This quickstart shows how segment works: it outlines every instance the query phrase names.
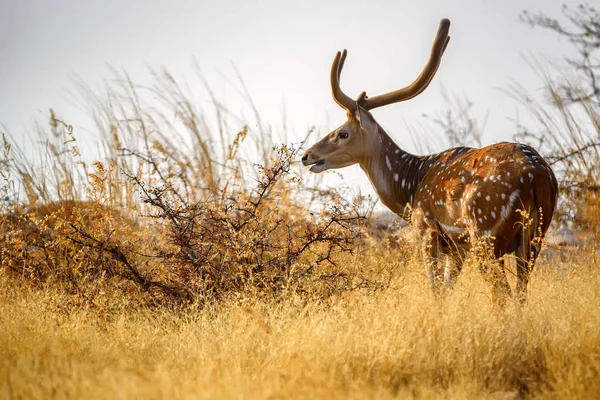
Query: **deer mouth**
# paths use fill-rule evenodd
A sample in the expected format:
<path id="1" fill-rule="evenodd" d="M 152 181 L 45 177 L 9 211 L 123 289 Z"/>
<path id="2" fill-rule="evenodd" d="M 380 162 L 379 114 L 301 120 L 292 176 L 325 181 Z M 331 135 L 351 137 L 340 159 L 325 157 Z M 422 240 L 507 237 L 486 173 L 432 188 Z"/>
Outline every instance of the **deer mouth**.
<path id="1" fill-rule="evenodd" d="M 324 171 L 325 169 L 326 159 L 321 159 L 311 163 L 305 163 L 305 166 L 311 166 L 310 171 L 314 173 L 318 173 Z"/>

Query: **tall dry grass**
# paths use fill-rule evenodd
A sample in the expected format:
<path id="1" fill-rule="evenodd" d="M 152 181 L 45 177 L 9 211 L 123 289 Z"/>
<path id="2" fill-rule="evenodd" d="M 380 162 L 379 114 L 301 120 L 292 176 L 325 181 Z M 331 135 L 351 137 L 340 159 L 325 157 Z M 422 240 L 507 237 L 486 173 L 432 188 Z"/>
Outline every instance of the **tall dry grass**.
<path id="1" fill-rule="evenodd" d="M 148 85 L 135 84 L 126 74 L 115 71 L 114 84 L 98 94 L 85 86 L 81 87 L 101 141 L 96 160 L 88 161 L 82 150 L 83 145 L 73 127 L 50 110 L 48 129 L 38 128 L 41 158 L 31 160 L 5 136 L 1 169 L 5 194 L 0 221 L 0 265 L 6 273 L 37 285 L 53 282 L 76 292 L 96 293 L 99 283 L 121 295 L 143 292 L 148 301 L 164 303 L 180 302 L 205 303 L 239 292 L 274 294 L 290 287 L 307 293 L 321 285 L 326 293 L 329 283 L 315 284 L 325 280 L 340 280 L 338 270 L 331 268 L 338 253 L 353 252 L 352 243 L 359 233 L 360 204 L 345 200 L 336 193 L 307 188 L 296 160 L 301 144 L 273 145 L 274 139 L 249 100 L 249 106 L 255 113 L 254 129 L 242 124 L 213 97 L 214 119 L 198 108 L 181 84 L 165 71 L 153 72 L 154 80 Z M 342 281 L 351 282 L 343 272 Z"/>
<path id="2" fill-rule="evenodd" d="M 488 288 L 472 266 L 465 271 L 456 290 L 442 303 L 437 303 L 430 294 L 419 262 L 396 263 L 393 254 L 370 254 L 369 262 L 390 263 L 394 275 L 387 290 L 359 289 L 324 299 L 306 297 L 294 292 L 279 301 L 267 300 L 226 301 L 203 309 L 131 309 L 126 301 L 104 292 L 93 307 L 53 289 L 39 291 L 2 280 L 0 299 L 0 375 L 0 393 L 6 398 L 422 398 L 595 398 L 600 392 L 600 318 L 596 308 L 600 299 L 600 273 L 588 260 L 561 266 L 560 272 L 552 265 L 541 262 L 533 276 L 530 301 L 522 309 L 513 304 L 501 313 L 491 307 Z"/>
<path id="3" fill-rule="evenodd" d="M 393 237 L 370 228 L 364 218 L 370 206 L 361 199 L 345 199 L 333 190 L 310 186 L 297 163 L 299 144 L 278 145 L 250 102 L 254 121 L 245 125 L 213 97 L 212 116 L 194 102 L 181 84 L 166 72 L 155 72 L 155 81 L 143 86 L 115 71 L 116 86 L 108 86 L 101 94 L 82 87 L 101 144 L 95 157 L 70 124 L 50 111 L 48 128 L 38 128 L 42 157 L 31 160 L 5 134 L 0 170 L 2 202 L 0 236 L 0 397 L 15 398 L 375 398 L 598 397 L 600 362 L 599 276 L 595 251 L 572 255 L 569 262 L 540 261 L 531 279 L 529 302 L 523 307 L 511 303 L 503 310 L 495 309 L 473 258 L 468 262 L 456 289 L 439 302 L 432 297 L 418 253 L 418 238 Z M 462 119 L 455 141 L 473 133 L 474 126 Z"/>
<path id="4" fill-rule="evenodd" d="M 595 99 L 583 96 L 584 89 L 577 81 L 567 80 L 562 76 L 553 74 L 549 68 L 539 63 L 532 62 L 532 66 L 539 74 L 543 87 L 544 99 L 532 95 L 515 83 L 510 89 L 510 94 L 526 107 L 535 123 L 527 125 L 520 125 L 517 140 L 534 144 L 545 156 L 559 178 L 561 195 L 560 204 L 556 214 L 559 221 L 581 232 L 593 235 L 597 240 L 600 236 L 600 184 L 600 109 Z M 563 98 L 566 90 L 573 96 L 581 95 L 576 102 Z"/>

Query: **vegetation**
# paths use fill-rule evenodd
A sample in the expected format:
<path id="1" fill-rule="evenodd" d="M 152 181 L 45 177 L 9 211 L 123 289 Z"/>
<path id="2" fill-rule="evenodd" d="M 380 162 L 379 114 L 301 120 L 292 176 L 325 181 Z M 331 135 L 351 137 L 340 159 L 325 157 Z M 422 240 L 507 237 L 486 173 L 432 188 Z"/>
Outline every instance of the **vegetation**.
<path id="1" fill-rule="evenodd" d="M 591 4 L 581 4 L 575 7 L 563 6 L 563 20 L 549 17 L 542 13 L 523 12 L 521 18 L 533 26 L 547 29 L 569 41 L 573 46 L 573 55 L 564 57 L 564 63 L 557 65 L 554 70 L 539 63 L 532 62 L 544 85 L 547 102 L 540 103 L 516 85 L 512 88 L 512 92 L 530 111 L 536 122 L 536 126 L 521 126 L 517 138 L 535 145 L 545 154 L 560 177 L 564 203 L 558 212 L 562 222 L 568 222 L 573 227 L 592 234 L 596 239 L 600 237 L 599 222 L 600 208 L 599 185 L 600 177 L 600 12 Z"/>
<path id="2" fill-rule="evenodd" d="M 154 71 L 154 85 L 139 86 L 123 73 L 114 72 L 117 83 L 100 95 L 81 85 L 102 142 L 101 153 L 90 159 L 91 150 L 69 124 L 50 111 L 48 128 L 39 127 L 40 158 L 31 160 L 4 133 L 0 172 L 0 374 L 1 398 L 404 398 L 408 397 L 495 398 L 551 397 L 596 398 L 600 393 L 600 273 L 595 245 L 543 256 L 532 274 L 528 304 L 509 303 L 502 311 L 492 305 L 489 287 L 480 275 L 475 257 L 469 259 L 455 289 L 438 302 L 431 293 L 418 252 L 418 242 L 408 229 L 383 231 L 369 221 L 369 202 L 311 184 L 297 162 L 302 143 L 280 145 L 247 96 L 254 120 L 237 118 L 213 98 L 214 110 L 200 110 L 177 80 L 164 71 Z M 587 58 L 590 68 L 581 70 L 585 78 L 567 81 L 547 73 L 543 75 L 552 103 L 536 103 L 516 86 L 513 93 L 531 109 L 538 125 L 521 128 L 521 138 L 537 146 L 554 164 L 564 186 L 558 221 L 579 231 L 598 235 L 598 170 L 599 102 L 594 89 L 597 67 Z M 443 128 L 449 142 L 480 141 L 477 122 L 460 113 L 458 120 L 449 113 L 433 122 Z M 599 29 L 598 14 L 590 7 L 571 14 L 575 27 Z M 524 14 L 525 20 L 570 35 L 576 34 L 541 15 Z M 514 267 L 507 268 L 514 286 Z"/>
<path id="3" fill-rule="evenodd" d="M 0 348 L 2 352 L 0 391 L 7 398 L 267 398 L 399 398 L 414 397 L 481 398 L 500 393 L 535 397 L 594 398 L 600 391 L 598 345 L 600 338 L 598 306 L 600 277 L 594 261 L 572 261 L 557 269 L 545 263 L 533 274 L 530 301 L 522 310 L 510 305 L 503 314 L 492 310 L 488 287 L 473 266 L 464 271 L 455 292 L 442 305 L 433 300 L 419 262 L 397 262 L 393 253 L 370 258 L 372 264 L 387 265 L 393 277 L 385 290 L 362 288 L 328 298 L 312 297 L 289 292 L 282 299 L 253 299 L 224 301 L 199 311 L 194 306 L 177 309 L 133 307 L 127 297 L 118 297 L 105 289 L 87 303 L 82 296 L 73 296 L 56 289 L 39 290 L 2 280 L 0 299 Z"/>

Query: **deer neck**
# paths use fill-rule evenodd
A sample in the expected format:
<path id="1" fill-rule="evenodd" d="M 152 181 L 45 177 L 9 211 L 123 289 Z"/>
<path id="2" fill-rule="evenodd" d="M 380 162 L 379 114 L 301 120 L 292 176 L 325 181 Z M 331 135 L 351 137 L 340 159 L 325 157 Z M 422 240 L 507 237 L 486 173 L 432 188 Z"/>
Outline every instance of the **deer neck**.
<path id="1" fill-rule="evenodd" d="M 409 218 L 416 191 L 431 163 L 427 163 L 429 156 L 421 157 L 413 155 L 403 150 L 397 145 L 393 141 L 385 131 L 379 127 L 377 135 L 373 138 L 372 149 L 360 165 L 367 175 L 383 204 L 395 213 L 405 219 Z"/>

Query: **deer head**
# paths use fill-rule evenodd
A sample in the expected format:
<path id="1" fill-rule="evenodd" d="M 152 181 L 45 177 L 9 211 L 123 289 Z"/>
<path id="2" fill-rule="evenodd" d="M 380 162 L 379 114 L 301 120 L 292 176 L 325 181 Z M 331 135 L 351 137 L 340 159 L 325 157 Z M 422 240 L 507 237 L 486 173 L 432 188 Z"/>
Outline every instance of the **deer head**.
<path id="1" fill-rule="evenodd" d="M 369 110 L 379 107 L 411 99 L 425 90 L 433 78 L 440 64 L 441 59 L 450 39 L 448 35 L 451 22 L 447 19 L 442 19 L 428 61 L 421 73 L 410 85 L 394 91 L 369 98 L 364 91 L 354 101 L 340 89 L 340 77 L 347 54 L 346 50 L 337 53 L 332 64 L 330 76 L 333 98 L 338 104 L 347 111 L 347 122 L 331 132 L 305 152 L 302 161 L 305 166 L 311 166 L 310 171 L 319 173 L 329 169 L 341 168 L 358 163 L 362 165 L 367 162 L 369 155 L 373 154 L 379 147 L 383 138 L 377 135 L 380 129 Z"/>

